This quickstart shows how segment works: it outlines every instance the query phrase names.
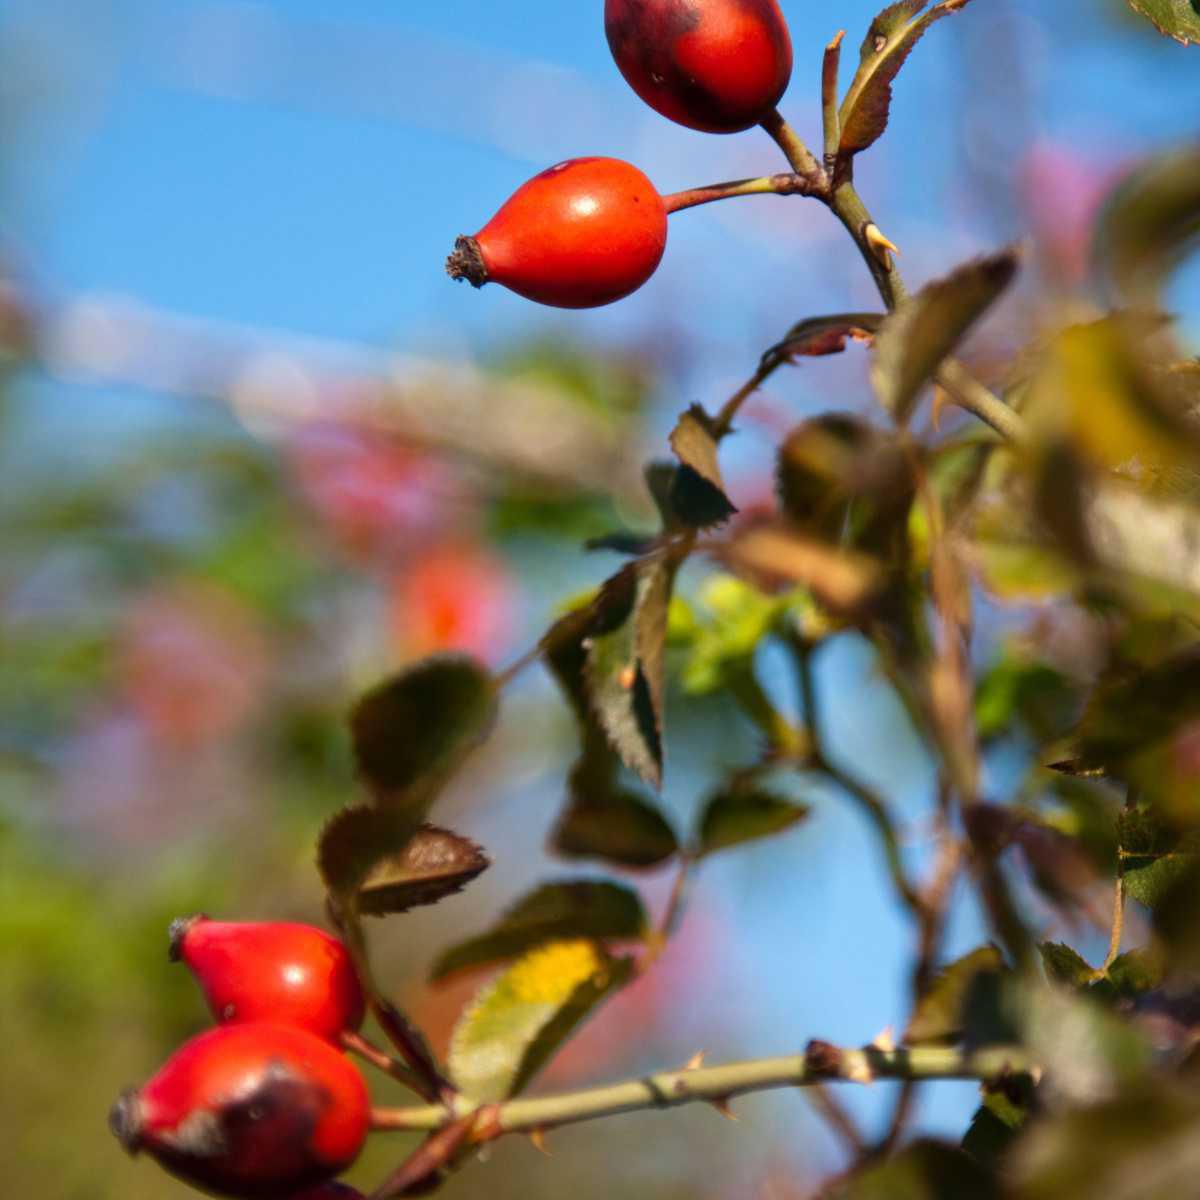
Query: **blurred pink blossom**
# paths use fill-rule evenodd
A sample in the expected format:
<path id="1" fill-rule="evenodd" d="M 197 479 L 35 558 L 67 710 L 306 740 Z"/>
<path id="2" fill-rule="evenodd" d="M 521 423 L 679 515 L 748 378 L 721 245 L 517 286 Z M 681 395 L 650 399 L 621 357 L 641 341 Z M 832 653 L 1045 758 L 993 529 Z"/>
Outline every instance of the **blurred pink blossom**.
<path id="1" fill-rule="evenodd" d="M 384 557 L 424 540 L 439 530 L 466 499 L 447 464 L 391 439 L 350 425 L 319 423 L 304 427 L 293 440 L 287 454 L 305 497 L 342 545 L 353 554 L 367 558 Z"/>
<path id="2" fill-rule="evenodd" d="M 1103 159 L 1086 156 L 1070 144 L 1043 140 L 1033 144 L 1017 171 L 1019 197 L 1027 213 L 1048 275 L 1064 286 L 1074 286 L 1082 282 L 1088 273 L 1094 225 L 1105 197 L 1124 172 L 1123 157 L 1114 154 Z"/>

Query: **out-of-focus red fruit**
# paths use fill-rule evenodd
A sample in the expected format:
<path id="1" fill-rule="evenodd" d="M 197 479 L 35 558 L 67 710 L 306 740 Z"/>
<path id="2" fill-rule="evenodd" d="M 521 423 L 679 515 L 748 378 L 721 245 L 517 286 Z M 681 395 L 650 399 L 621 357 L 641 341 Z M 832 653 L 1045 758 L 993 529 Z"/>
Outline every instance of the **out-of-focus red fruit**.
<path id="1" fill-rule="evenodd" d="M 301 1029 L 264 1022 L 217 1027 L 185 1043 L 140 1090 L 130 1090 L 120 1097 L 110 1113 L 110 1128 L 132 1155 L 144 1149 L 171 1173 L 211 1191 L 234 1197 L 281 1197 L 328 1180 L 348 1167 L 359 1153 L 369 1128 L 369 1096 L 355 1065 L 326 1042 Z"/>
<path id="2" fill-rule="evenodd" d="M 170 955 L 173 961 L 183 961 L 199 981 L 214 1017 L 222 1023 L 268 1021 L 298 1027 L 322 1038 L 335 1041 L 342 1030 L 355 1030 L 364 1018 L 364 996 L 348 952 L 340 941 L 314 926 L 285 922 L 220 922 L 198 915 L 173 921 L 170 934 Z"/>
<path id="3" fill-rule="evenodd" d="M 287 1200 L 365 1200 L 363 1193 L 343 1183 L 332 1181 L 287 1197 Z"/>
<path id="4" fill-rule="evenodd" d="M 489 661 L 502 651 L 510 639 L 515 603 L 513 583 L 502 561 L 471 544 L 442 546 L 418 558 L 394 577 L 391 592 L 390 616 L 394 642 L 404 657 L 418 657 L 441 651 L 461 651 Z"/>
<path id="5" fill-rule="evenodd" d="M 605 28 L 612 54 L 625 80 L 648 105 L 666 117 L 688 127 L 710 133 L 733 133 L 756 125 L 770 114 L 788 87 L 793 63 L 790 35 L 777 0 L 605 0 Z"/>
<path id="6" fill-rule="evenodd" d="M 667 237 L 667 208 L 649 179 L 635 166 L 614 158 L 590 157 L 567 160 L 548 169 L 523 184 L 474 237 L 460 237 L 446 264 L 452 279 L 468 279 L 476 288 L 493 281 L 531 300 L 556 307 L 583 308 L 604 305 L 630 294 L 648 280 L 662 259 Z"/>

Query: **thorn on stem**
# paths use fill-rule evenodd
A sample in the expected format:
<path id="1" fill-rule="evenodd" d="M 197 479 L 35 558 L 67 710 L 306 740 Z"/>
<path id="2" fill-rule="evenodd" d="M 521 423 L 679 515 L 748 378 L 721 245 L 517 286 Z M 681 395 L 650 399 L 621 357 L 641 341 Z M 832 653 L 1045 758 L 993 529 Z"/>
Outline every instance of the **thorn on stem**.
<path id="1" fill-rule="evenodd" d="M 706 1056 L 706 1051 L 700 1050 L 695 1053 L 687 1062 L 681 1070 L 688 1071 L 695 1070 L 703 1066 Z"/>
<path id="2" fill-rule="evenodd" d="M 529 1132 L 529 1139 L 532 1145 L 545 1157 L 553 1157 L 552 1153 L 549 1149 L 546 1143 L 546 1129 L 539 1127 Z"/>
<path id="3" fill-rule="evenodd" d="M 889 1024 L 873 1039 L 871 1045 L 875 1048 L 886 1053 L 896 1050 L 896 1044 L 892 1028 Z"/>
<path id="4" fill-rule="evenodd" d="M 738 1123 L 739 1119 L 736 1114 L 732 1111 L 730 1098 L 724 1097 L 709 1101 L 711 1107 L 723 1117 L 731 1122 Z"/>
<path id="5" fill-rule="evenodd" d="M 899 248 L 888 238 L 883 234 L 874 222 L 869 222 L 863 230 L 863 235 L 875 258 L 888 270 L 892 268 L 891 254 L 900 254 Z"/>

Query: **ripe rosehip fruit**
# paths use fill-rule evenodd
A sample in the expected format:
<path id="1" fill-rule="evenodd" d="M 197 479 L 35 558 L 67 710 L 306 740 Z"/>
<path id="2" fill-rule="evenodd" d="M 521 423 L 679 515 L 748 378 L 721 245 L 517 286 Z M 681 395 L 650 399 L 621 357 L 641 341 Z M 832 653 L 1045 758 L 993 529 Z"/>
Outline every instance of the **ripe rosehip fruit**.
<path id="1" fill-rule="evenodd" d="M 634 91 L 657 112 L 685 126 L 710 133 L 733 133 L 758 124 L 772 111 L 788 87 L 792 68 L 792 48 L 788 28 L 776 0 L 605 0 L 605 22 L 607 38 L 617 66 Z"/>
<path id="2" fill-rule="evenodd" d="M 218 922 L 199 915 L 175 921 L 171 927 L 171 959 L 184 961 L 200 983 L 214 1017 L 222 1023 L 265 1020 L 295 1026 L 334 1041 L 342 1031 L 356 1029 L 363 1019 L 366 1002 L 349 955 L 343 943 L 316 927 L 289 922 Z"/>
<path id="3" fill-rule="evenodd" d="M 280 1196 L 327 1181 L 350 1165 L 359 1153 L 369 1128 L 369 1100 L 366 1087 L 355 1065 L 326 1042 L 301 1029 L 263 1022 L 217 1027 L 185 1043 L 140 1090 L 130 1090 L 120 1097 L 110 1113 L 110 1128 L 132 1155 L 144 1149 L 171 1173 L 217 1193 L 235 1197 Z"/>
<path id="4" fill-rule="evenodd" d="M 661 196 L 641 170 L 622 160 L 600 157 L 569 159 L 539 174 L 522 185 L 474 237 L 460 237 L 446 264 L 452 279 L 468 279 L 476 288 L 493 281 L 531 300 L 558 307 L 583 308 L 604 305 L 630 294 L 650 278 L 662 258 L 667 239 L 667 210 Z"/>
<path id="5" fill-rule="evenodd" d="M 323 1184 L 296 1194 L 287 1196 L 287 1200 L 366 1200 L 362 1193 L 346 1184 L 335 1181 Z"/>

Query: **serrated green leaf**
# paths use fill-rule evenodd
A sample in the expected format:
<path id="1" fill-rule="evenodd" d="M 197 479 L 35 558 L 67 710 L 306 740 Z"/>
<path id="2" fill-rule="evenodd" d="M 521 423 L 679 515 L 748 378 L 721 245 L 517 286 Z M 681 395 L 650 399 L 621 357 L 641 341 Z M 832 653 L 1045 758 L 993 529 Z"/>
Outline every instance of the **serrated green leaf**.
<path id="1" fill-rule="evenodd" d="M 1026 393 L 1025 413 L 1039 441 L 1051 447 L 1061 441 L 1085 465 L 1121 470 L 1143 494 L 1164 501 L 1188 499 L 1187 479 L 1195 477 L 1197 466 L 1197 426 L 1186 387 L 1179 387 L 1179 375 L 1162 370 L 1157 348 L 1165 337 L 1162 322 L 1124 313 L 1062 329 L 1044 350 Z M 1111 267 L 1111 272 L 1129 274 L 1132 268 Z"/>
<path id="2" fill-rule="evenodd" d="M 1043 1068 L 1050 1093 L 1061 1102 L 1086 1103 L 1097 1096 L 1114 1094 L 1121 1086 L 1136 1079 L 1149 1064 L 1152 1055 L 1147 1041 L 1125 1016 L 1116 1014 L 1098 995 L 1087 992 L 1071 993 L 1061 989 L 1038 989 L 1025 992 L 1023 1025 L 1024 1039 L 1034 1059 Z"/>
<path id="3" fill-rule="evenodd" d="M 776 471 L 777 488 L 783 510 L 797 529 L 833 546 L 867 552 L 897 568 L 908 556 L 908 519 L 916 486 L 910 458 L 893 434 L 851 414 L 835 412 L 818 415 L 795 428 L 779 448 Z"/>
<path id="4" fill-rule="evenodd" d="M 407 911 L 411 908 L 433 904 L 459 891 L 490 866 L 490 860 L 480 847 L 471 840 L 441 828 L 426 824 L 419 828 L 401 851 L 377 862 L 364 879 L 358 894 L 358 910 L 365 914 L 379 916 Z"/>
<path id="5" fill-rule="evenodd" d="M 1075 988 L 1086 987 L 1092 980 L 1096 971 L 1073 948 L 1062 943 L 1043 942 L 1038 947 L 1047 976 L 1054 983 Z"/>
<path id="6" fill-rule="evenodd" d="M 698 597 L 701 619 L 694 619 L 687 642 L 688 654 L 680 672 L 680 681 L 685 692 L 695 695 L 708 694 L 726 686 L 729 677 L 751 671 L 753 659 L 762 640 L 789 615 L 816 608 L 802 592 L 773 597 L 731 575 L 717 574 L 704 581 Z"/>
<path id="7" fill-rule="evenodd" d="M 1171 150 L 1144 161 L 1110 197 L 1100 217 L 1096 244 L 1101 260 L 1127 302 L 1152 310 L 1157 306 L 1158 293 L 1168 273 L 1181 260 L 1200 233 L 1200 148 L 1193 145 Z M 1192 21 L 1200 27 L 1200 15 L 1192 14 Z M 1186 7 L 1191 0 L 1179 0 L 1178 7 Z M 1160 0 L 1163 8 L 1168 0 Z"/>
<path id="8" fill-rule="evenodd" d="M 491 984 L 482 990 L 463 1014 L 452 1036 L 448 1063 L 455 1085 L 466 1095 L 479 1102 L 499 1102 L 519 1092 L 575 1028 L 598 1004 L 626 983 L 634 971 L 631 959 L 615 959 L 586 938 L 549 943 L 527 953 Z"/>
<path id="9" fill-rule="evenodd" d="M 998 1200 L 1001 1192 L 997 1180 L 978 1163 L 959 1148 L 941 1142 L 921 1139 L 884 1161 L 867 1167 L 826 1193 L 830 1200 L 968 1200 Z"/>
<path id="10" fill-rule="evenodd" d="M 353 899 L 364 882 L 377 866 L 392 856 L 401 855 L 421 824 L 415 816 L 402 810 L 376 808 L 361 806 L 342 809 L 325 823 L 318 840 L 318 869 L 329 892 L 344 904 Z"/>
<path id="11" fill-rule="evenodd" d="M 848 618 L 863 615 L 879 597 L 888 581 L 882 565 L 875 557 L 855 550 L 843 550 L 782 524 L 762 524 L 745 529 L 730 541 L 725 551 L 725 559 L 729 566 L 752 581 L 770 584 L 788 583 L 805 587 L 822 604 L 837 616 Z"/>
<path id="12" fill-rule="evenodd" d="M 817 416 L 795 427 L 779 447 L 776 465 L 776 487 L 783 510 L 797 526 L 831 543 L 839 541 L 846 518 L 846 509 L 862 481 L 859 469 L 864 459 L 879 442 L 880 432 L 862 418 L 850 413 L 832 412 Z"/>
<path id="13" fill-rule="evenodd" d="M 1163 961 L 1151 960 L 1151 969 L 1164 973 L 1167 968 L 1174 973 L 1200 971 L 1200 856 L 1192 856 L 1192 862 L 1186 870 L 1179 873 L 1157 899 L 1153 912 L 1153 926 L 1156 936 L 1156 945 L 1163 953 Z"/>
<path id="14" fill-rule="evenodd" d="M 1169 828 L 1149 809 L 1129 809 L 1122 811 L 1118 819 L 1119 856 L 1126 893 L 1152 910 L 1156 908 L 1177 882 L 1186 878 L 1200 863 L 1200 833 L 1183 834 Z"/>
<path id="15" fill-rule="evenodd" d="M 1134 11 L 1148 20 L 1163 34 L 1185 45 L 1200 44 L 1200 11 L 1195 0 L 1127 0 Z"/>
<path id="16" fill-rule="evenodd" d="M 657 742 L 649 675 L 661 695 L 662 647 L 666 637 L 669 605 L 659 572 L 647 577 L 645 561 L 631 564 L 607 582 L 593 601 L 561 619 L 542 642 L 546 661 L 572 705 L 580 725 L 582 751 L 569 776 L 569 802 L 552 838 L 553 847 L 569 857 L 600 858 L 630 866 L 650 866 L 669 858 L 678 850 L 676 836 L 652 802 L 618 785 L 618 761 L 610 733 L 601 723 L 592 687 L 593 677 L 604 680 L 603 667 L 620 666 L 601 690 L 601 697 L 612 697 L 610 720 L 620 716 L 645 723 L 634 727 L 638 740 L 632 745 L 650 761 L 649 748 Z M 619 694 L 629 677 L 630 661 L 636 662 L 634 684 L 642 680 L 637 699 Z"/>
<path id="17" fill-rule="evenodd" d="M 1193 1193 L 1200 1168 L 1197 1133 L 1200 1128 L 1200 1106 L 1193 1091 L 1166 1079 L 1149 1080 L 1113 1099 L 1065 1110 L 1033 1123 L 1006 1167 L 1011 1183 L 1011 1200 L 1173 1200 Z"/>
<path id="18" fill-rule="evenodd" d="M 1200 44 L 1200 12 L 1194 0 L 1128 0 L 1131 9 L 1151 22 L 1160 33 L 1186 46 Z"/>
<path id="19" fill-rule="evenodd" d="M 983 1167 L 993 1170 L 1009 1150 L 1016 1137 L 1016 1131 L 1007 1125 L 985 1105 L 980 1105 L 976 1110 L 961 1143 L 962 1150 Z"/>
<path id="20" fill-rule="evenodd" d="M 1110 993 L 1121 999 L 1133 999 L 1160 986 L 1164 977 L 1164 969 L 1158 955 L 1147 950 L 1132 950 L 1118 956 L 1107 969 L 1105 979 L 1098 981 L 1093 990 L 1106 994 Z"/>
<path id="21" fill-rule="evenodd" d="M 977 681 L 975 699 L 975 724 L 979 736 L 985 740 L 1011 735 L 1016 727 L 1025 730 L 1041 745 L 1066 735 L 1079 708 L 1079 697 L 1072 681 L 1053 667 L 1030 658 L 1028 653 L 1014 649 L 1005 651 Z"/>
<path id="22" fill-rule="evenodd" d="M 1020 259 L 1017 249 L 1010 248 L 967 263 L 942 279 L 931 282 L 889 314 L 876 333 L 871 368 L 872 384 L 883 407 L 901 425 L 908 423 L 922 387 L 931 380 L 944 359 L 951 354 L 966 333 L 1007 288 L 1017 272 Z"/>
<path id="23" fill-rule="evenodd" d="M 807 817 L 811 811 L 808 806 L 798 804 L 761 789 L 721 791 L 709 801 L 701 818 L 698 841 L 698 854 L 705 855 L 785 831 Z"/>
<path id="24" fill-rule="evenodd" d="M 983 1086 L 984 1098 L 963 1138 L 962 1149 L 983 1166 L 993 1168 L 1003 1159 L 1027 1121 L 1035 1105 L 1036 1091 L 1032 1078 L 1028 1075 L 1014 1075 Z"/>
<path id="25" fill-rule="evenodd" d="M 670 485 L 671 508 L 686 525 L 703 528 L 725 520 L 738 511 L 727 496 L 718 461 L 717 441 L 712 432 L 711 419 L 701 406 L 695 404 L 680 416 L 669 438 L 669 443 L 681 465 Z"/>
<path id="26" fill-rule="evenodd" d="M 678 853 L 678 842 L 675 833 L 660 811 L 646 799 L 629 790 L 617 787 L 612 774 L 596 764 L 581 760 L 571 772 L 570 799 L 552 834 L 551 845 L 559 854 L 569 858 L 598 859 L 627 867 L 646 868 L 661 864 Z"/>
<path id="27" fill-rule="evenodd" d="M 970 988 L 978 975 L 999 972 L 1005 966 L 1000 952 L 995 946 L 985 945 L 945 966 L 934 979 L 917 1005 L 904 1036 L 905 1043 L 912 1044 L 955 1040 L 962 1034 L 966 1019 L 965 1008 Z"/>
<path id="28" fill-rule="evenodd" d="M 839 151 L 843 155 L 854 155 L 869 147 L 883 134 L 888 122 L 894 80 L 915 45 L 934 22 L 964 7 L 968 0 L 943 0 L 921 16 L 917 16 L 929 0 L 901 0 L 885 9 L 873 22 L 861 47 L 860 64 L 840 109 L 841 138 Z"/>
<path id="29" fill-rule="evenodd" d="M 496 702 L 495 684 L 486 669 L 466 656 L 444 655 L 422 661 L 372 689 L 358 701 L 350 717 L 357 771 L 379 805 L 409 808 L 422 816 L 447 772 L 486 735 L 494 719 Z"/>
<path id="30" fill-rule="evenodd" d="M 518 957 L 539 945 L 552 941 L 586 937 L 595 941 L 640 939 L 646 931 L 646 914 L 639 896 L 632 889 L 615 883 L 595 880 L 577 880 L 543 885 L 527 895 L 509 910 L 485 933 L 454 946 L 440 955 L 431 972 L 431 979 L 440 979 L 458 970 L 492 964 Z"/>
<path id="31" fill-rule="evenodd" d="M 675 564 L 661 555 L 633 563 L 636 581 L 631 609 L 624 623 L 610 632 L 588 638 L 584 674 L 590 709 L 614 749 L 629 768 L 657 787 L 662 780 L 662 706 L 665 639 Z"/>

